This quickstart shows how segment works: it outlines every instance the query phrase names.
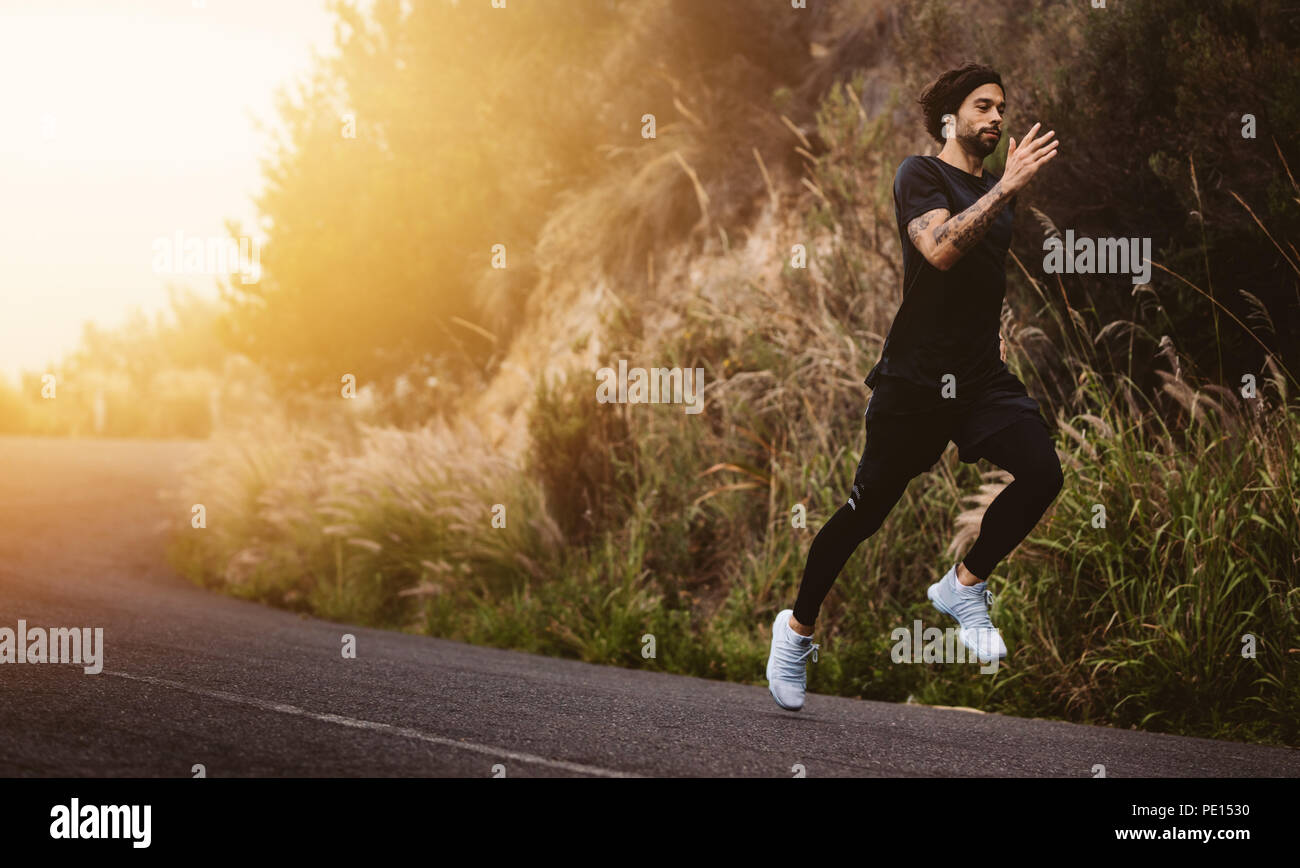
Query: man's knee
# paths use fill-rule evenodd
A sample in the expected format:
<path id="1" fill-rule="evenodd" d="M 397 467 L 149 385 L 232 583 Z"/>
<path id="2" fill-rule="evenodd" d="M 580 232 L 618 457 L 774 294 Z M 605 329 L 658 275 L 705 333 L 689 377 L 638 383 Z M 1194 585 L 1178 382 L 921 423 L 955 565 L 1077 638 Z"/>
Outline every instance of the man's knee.
<path id="1" fill-rule="evenodd" d="M 862 502 L 863 488 L 857 477 L 855 477 L 847 503 L 855 512 L 859 510 Z"/>
<path id="2" fill-rule="evenodd" d="M 882 522 L 884 517 L 901 495 L 910 477 L 906 478 L 873 461 L 870 465 L 860 465 L 854 479 L 850 494 L 846 504 L 851 510 L 853 519 L 861 535 L 865 536 L 875 531 Z"/>

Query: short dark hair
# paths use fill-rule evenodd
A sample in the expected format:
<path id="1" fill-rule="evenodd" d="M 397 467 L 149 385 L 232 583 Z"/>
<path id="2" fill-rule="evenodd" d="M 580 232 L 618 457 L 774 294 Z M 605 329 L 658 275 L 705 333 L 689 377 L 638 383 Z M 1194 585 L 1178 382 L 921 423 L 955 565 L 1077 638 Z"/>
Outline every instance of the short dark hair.
<path id="1" fill-rule="evenodd" d="M 926 130 L 937 142 L 944 143 L 942 116 L 946 114 L 956 114 L 962 103 L 971 91 L 985 84 L 993 83 L 1003 88 L 1000 73 L 988 66 L 971 62 L 945 72 L 926 88 L 918 100 L 922 110 Z"/>

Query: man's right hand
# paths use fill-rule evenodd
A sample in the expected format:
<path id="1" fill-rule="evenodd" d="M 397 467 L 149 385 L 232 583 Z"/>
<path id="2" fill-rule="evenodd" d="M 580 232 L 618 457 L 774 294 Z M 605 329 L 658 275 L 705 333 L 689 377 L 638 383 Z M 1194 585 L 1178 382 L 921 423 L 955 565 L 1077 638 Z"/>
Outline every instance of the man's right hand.
<path id="1" fill-rule="evenodd" d="M 1048 141 L 1055 134 L 1053 130 L 1035 138 L 1035 133 L 1040 127 L 1041 123 L 1035 123 L 1018 146 L 1015 137 L 1010 138 L 1006 163 L 1001 182 L 1009 192 L 1017 192 L 1025 187 L 1041 167 L 1055 155 L 1059 141 Z"/>

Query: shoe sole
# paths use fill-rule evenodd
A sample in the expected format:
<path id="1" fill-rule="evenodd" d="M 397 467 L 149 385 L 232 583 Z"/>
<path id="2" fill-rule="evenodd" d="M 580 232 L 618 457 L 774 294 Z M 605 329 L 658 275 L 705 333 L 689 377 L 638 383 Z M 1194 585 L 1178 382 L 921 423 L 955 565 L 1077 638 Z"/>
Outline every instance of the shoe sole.
<path id="1" fill-rule="evenodd" d="M 774 621 L 772 627 L 772 638 L 769 653 L 769 659 L 766 671 L 767 680 L 769 681 L 769 693 L 780 708 L 791 711 L 800 711 L 803 705 L 793 707 L 783 704 L 777 696 L 772 685 L 772 679 L 771 666 L 774 659 L 775 644 L 777 635 L 776 630 L 780 620 L 780 612 Z"/>
<path id="2" fill-rule="evenodd" d="M 954 613 L 939 600 L 936 595 L 937 582 L 927 588 L 927 597 L 938 611 L 951 617 L 960 625 L 961 623 Z M 963 638 L 963 644 L 976 654 L 981 663 L 988 663 L 1006 658 L 1005 653 L 985 658 L 978 647 L 974 647 Z M 963 626 L 961 631 L 965 632 L 967 628 Z"/>

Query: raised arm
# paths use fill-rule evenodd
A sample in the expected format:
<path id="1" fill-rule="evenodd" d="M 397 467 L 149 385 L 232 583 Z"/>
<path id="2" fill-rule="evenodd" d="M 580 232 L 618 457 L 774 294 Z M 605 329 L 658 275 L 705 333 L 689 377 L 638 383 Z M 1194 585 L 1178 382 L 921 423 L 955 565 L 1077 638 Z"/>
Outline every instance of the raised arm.
<path id="1" fill-rule="evenodd" d="M 965 210 L 954 216 L 946 209 L 936 209 L 916 217 L 908 226 L 908 234 L 916 248 L 932 265 L 943 271 L 950 269 L 968 251 L 977 243 L 1012 197 L 1000 181 L 982 197 Z"/>
<path id="2" fill-rule="evenodd" d="M 1055 155 L 1058 141 L 1048 142 L 1054 130 L 1034 139 L 1034 133 L 1040 125 L 1035 123 L 1018 149 L 1014 137 L 1010 141 L 1006 166 L 1003 176 L 987 193 L 965 210 L 953 217 L 947 209 L 939 208 L 928 211 L 913 219 L 908 225 L 908 235 L 919 252 L 939 270 L 947 271 L 975 245 L 1018 191 L 1024 187 L 1042 165 Z"/>

